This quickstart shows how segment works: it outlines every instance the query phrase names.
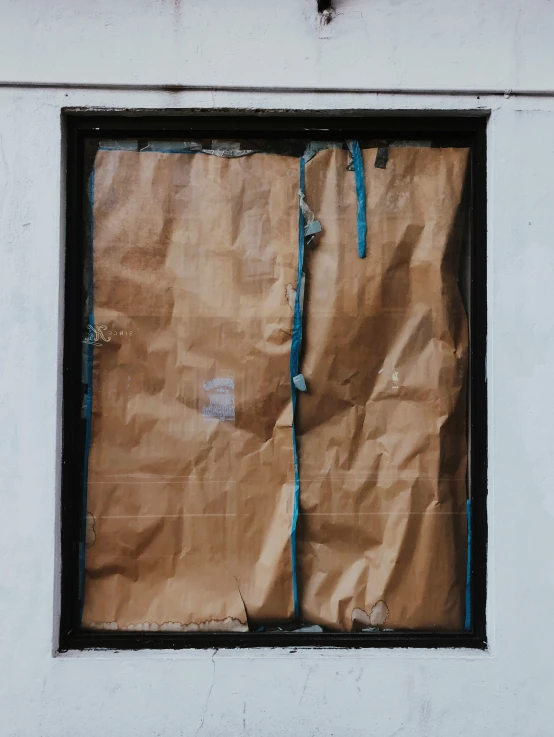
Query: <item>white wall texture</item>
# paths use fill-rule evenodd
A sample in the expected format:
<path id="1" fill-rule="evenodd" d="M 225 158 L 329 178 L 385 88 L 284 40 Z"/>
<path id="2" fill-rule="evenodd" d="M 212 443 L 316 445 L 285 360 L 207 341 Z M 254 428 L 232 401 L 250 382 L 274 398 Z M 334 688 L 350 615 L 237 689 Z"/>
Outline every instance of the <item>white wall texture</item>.
<path id="1" fill-rule="evenodd" d="M 313 0 L 95 0 L 0 0 L 0 659 L 0 737 L 286 736 L 291 735 L 409 737 L 549 737 L 553 734 L 554 570 L 554 242 L 554 2 L 543 0 L 336 0 L 337 16 L 326 29 L 317 29 Z M 489 436 L 489 512 L 488 651 L 336 650 L 261 651 L 91 652 L 57 655 L 60 413 L 61 303 L 63 247 L 63 150 L 61 111 L 65 106 L 103 108 L 274 108 L 398 110 L 491 110 L 488 132 Z M 183 85 L 180 91 L 158 89 L 154 86 Z"/>

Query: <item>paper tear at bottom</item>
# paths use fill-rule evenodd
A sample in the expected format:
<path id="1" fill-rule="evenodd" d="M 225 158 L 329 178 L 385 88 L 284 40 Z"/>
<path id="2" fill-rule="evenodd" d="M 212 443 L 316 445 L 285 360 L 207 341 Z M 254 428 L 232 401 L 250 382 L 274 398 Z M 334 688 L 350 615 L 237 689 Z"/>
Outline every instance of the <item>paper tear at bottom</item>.
<path id="1" fill-rule="evenodd" d="M 369 618 L 371 626 L 377 626 L 384 625 L 387 619 L 389 614 L 389 610 L 386 604 L 383 600 L 379 600 L 373 607 L 370 613 Z"/>
<path id="2" fill-rule="evenodd" d="M 389 615 L 389 610 L 386 604 L 383 600 L 379 600 L 372 608 L 369 614 L 364 610 L 360 608 L 354 608 L 352 612 L 352 623 L 360 624 L 364 627 L 375 627 L 384 625 Z"/>

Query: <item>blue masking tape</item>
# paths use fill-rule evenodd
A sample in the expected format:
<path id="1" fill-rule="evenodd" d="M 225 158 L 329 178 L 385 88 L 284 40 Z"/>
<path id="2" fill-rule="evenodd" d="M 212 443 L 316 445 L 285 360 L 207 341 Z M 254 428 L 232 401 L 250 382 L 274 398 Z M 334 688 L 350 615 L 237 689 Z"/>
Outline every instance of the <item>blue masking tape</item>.
<path id="1" fill-rule="evenodd" d="M 293 379 L 299 375 L 299 366 L 302 337 L 302 308 L 301 304 L 302 282 L 305 238 L 304 231 L 304 219 L 301 207 L 299 207 L 298 252 L 298 262 L 297 281 L 290 361 L 291 392 L 293 417 L 292 422 L 292 437 L 295 479 L 295 486 L 291 530 L 291 551 L 292 563 L 293 597 L 295 615 L 299 617 L 297 566 L 296 532 L 299 508 L 300 488 L 299 467 L 295 423 L 295 416 L 296 404 L 298 389 Z M 300 158 L 300 193 L 303 194 L 305 189 L 305 160 Z"/>
<path id="2" fill-rule="evenodd" d="M 471 627 L 471 567 L 472 529 L 471 504 L 471 499 L 466 500 L 467 532 L 467 559 L 466 582 L 465 620 L 465 629 L 470 631 Z"/>
<path id="3" fill-rule="evenodd" d="M 320 222 L 316 220 L 309 224 L 311 225 L 306 226 L 305 231 L 305 236 L 315 235 L 316 234 L 321 232 L 322 231 L 322 227 Z"/>
<path id="4" fill-rule="evenodd" d="M 295 387 L 300 391 L 305 392 L 307 389 L 307 387 L 304 376 L 301 374 L 297 374 L 299 375 L 294 376 L 292 380 Z"/>
<path id="5" fill-rule="evenodd" d="M 366 216 L 366 199 L 364 175 L 364 167 L 361 149 L 358 141 L 349 141 L 348 145 L 352 155 L 352 163 L 354 171 L 357 200 L 357 225 L 358 247 L 358 254 L 360 258 L 366 258 L 366 252 L 367 225 Z"/>

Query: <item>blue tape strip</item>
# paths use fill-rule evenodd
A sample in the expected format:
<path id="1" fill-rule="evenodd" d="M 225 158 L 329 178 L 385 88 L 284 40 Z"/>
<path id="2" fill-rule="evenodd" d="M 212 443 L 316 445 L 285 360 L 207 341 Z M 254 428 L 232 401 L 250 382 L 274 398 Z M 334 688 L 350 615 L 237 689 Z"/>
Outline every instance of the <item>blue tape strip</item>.
<path id="1" fill-rule="evenodd" d="M 115 147 L 103 146 L 99 146 L 98 149 L 100 151 L 120 151 L 137 153 L 151 153 L 174 154 L 191 154 L 202 153 L 202 151 L 180 149 L 146 150 L 139 151 L 135 151 L 131 149 L 124 149 Z"/>
<path id="2" fill-rule="evenodd" d="M 186 154 L 188 155 L 202 153 L 202 150 L 189 150 L 169 149 L 157 150 L 151 149 L 153 150 L 142 150 L 137 152 L 145 154 L 149 153 L 168 154 Z"/>
<path id="3" fill-rule="evenodd" d="M 87 502 L 88 478 L 88 467 L 91 438 L 92 405 L 93 393 L 93 369 L 94 347 L 90 335 L 91 331 L 89 330 L 87 350 L 86 379 L 87 384 L 86 407 L 85 442 L 83 472 L 82 507 L 80 559 L 79 594 L 82 615 L 84 600 L 86 536 Z M 89 229 L 89 263 L 88 286 L 88 325 L 94 328 L 93 257 L 94 217 L 94 168 L 90 175 L 88 191 L 90 212 L 89 217 L 90 222 Z"/>
<path id="4" fill-rule="evenodd" d="M 293 596 L 295 615 L 299 616 L 297 568 L 296 532 L 299 508 L 300 488 L 299 466 L 295 425 L 295 415 L 298 390 L 293 380 L 299 373 L 299 366 L 302 337 L 302 319 L 301 294 L 305 239 L 304 230 L 304 219 L 301 208 L 299 206 L 298 253 L 298 262 L 297 281 L 290 361 L 291 396 L 292 400 L 292 437 L 295 479 L 295 486 L 291 530 L 292 577 L 293 581 Z M 300 192 L 304 194 L 305 186 L 305 160 L 300 158 Z"/>
<path id="5" fill-rule="evenodd" d="M 472 622 L 471 621 L 471 565 L 472 561 L 471 557 L 472 539 L 472 528 L 471 505 L 471 499 L 466 500 L 467 532 L 467 559 L 466 582 L 465 621 L 465 629 L 470 631 Z"/>
<path id="6" fill-rule="evenodd" d="M 364 167 L 361 149 L 358 141 L 351 141 L 349 144 L 352 156 L 352 160 L 355 178 L 355 182 L 357 198 L 357 224 L 358 246 L 358 254 L 360 258 L 366 258 L 366 252 L 367 225 L 366 216 L 366 199 L 364 175 Z"/>

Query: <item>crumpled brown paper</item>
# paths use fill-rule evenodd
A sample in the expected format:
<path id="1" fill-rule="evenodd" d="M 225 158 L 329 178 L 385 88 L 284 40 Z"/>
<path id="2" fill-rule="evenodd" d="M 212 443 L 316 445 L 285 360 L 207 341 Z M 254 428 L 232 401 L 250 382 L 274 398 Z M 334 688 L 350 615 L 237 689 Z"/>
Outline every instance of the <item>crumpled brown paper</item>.
<path id="1" fill-rule="evenodd" d="M 290 536 L 294 486 L 289 365 L 297 268 L 299 163 L 297 158 L 265 154 L 228 159 L 205 155 L 100 150 L 94 168 L 93 294 L 94 298 L 94 377 L 89 464 L 84 627 L 151 631 L 246 630 L 250 621 L 281 622 L 294 617 Z M 467 322 L 457 282 L 463 222 L 462 193 L 468 158 L 467 148 L 391 147 L 386 168 L 375 168 L 376 148 L 363 150 L 367 199 L 367 259 L 358 258 L 356 190 L 347 150 L 324 149 L 306 164 L 306 200 L 324 229 L 305 256 L 304 346 L 301 367 L 309 392 L 298 394 L 297 426 L 300 467 L 300 507 L 297 567 L 302 620 L 342 630 L 372 627 L 460 629 L 463 625 L 466 560 L 466 434 Z"/>
<path id="2" fill-rule="evenodd" d="M 461 227 L 459 211 L 468 158 L 467 148 L 391 147 L 386 168 L 375 168 L 376 148 L 363 150 L 367 225 L 367 259 L 357 257 L 357 204 L 353 172 L 348 170 L 349 152 L 331 149 L 319 153 L 306 165 L 306 200 L 324 228 L 316 247 L 305 254 L 306 288 L 303 372 L 310 390 L 298 400 L 298 433 L 301 486 L 301 510 L 298 530 L 301 615 L 307 621 L 345 630 L 369 627 L 462 629 L 463 625 L 466 563 L 466 387 L 469 329 L 457 282 Z"/>
<path id="3" fill-rule="evenodd" d="M 234 159 L 198 154 L 168 154 L 100 150 L 94 165 L 93 286 L 95 337 L 91 440 L 88 467 L 88 514 L 83 627 L 158 631 L 247 630 L 247 619 L 287 620 L 293 613 L 290 529 L 294 489 L 289 362 L 293 316 L 291 293 L 296 288 L 299 167 L 297 158 L 260 154 Z"/>

